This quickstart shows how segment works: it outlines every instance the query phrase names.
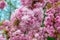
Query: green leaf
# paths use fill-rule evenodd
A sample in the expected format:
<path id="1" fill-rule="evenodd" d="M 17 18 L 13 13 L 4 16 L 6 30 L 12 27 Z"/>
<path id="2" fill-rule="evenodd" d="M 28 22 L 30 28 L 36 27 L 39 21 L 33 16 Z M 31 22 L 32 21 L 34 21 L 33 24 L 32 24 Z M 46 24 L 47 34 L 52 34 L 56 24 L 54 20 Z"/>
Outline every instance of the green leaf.
<path id="1" fill-rule="evenodd" d="M 51 40 L 55 40 L 55 38 L 49 37 L 46 39 Z"/>
<path id="2" fill-rule="evenodd" d="M 2 26 L 2 22 L 0 22 L 0 26 Z"/>

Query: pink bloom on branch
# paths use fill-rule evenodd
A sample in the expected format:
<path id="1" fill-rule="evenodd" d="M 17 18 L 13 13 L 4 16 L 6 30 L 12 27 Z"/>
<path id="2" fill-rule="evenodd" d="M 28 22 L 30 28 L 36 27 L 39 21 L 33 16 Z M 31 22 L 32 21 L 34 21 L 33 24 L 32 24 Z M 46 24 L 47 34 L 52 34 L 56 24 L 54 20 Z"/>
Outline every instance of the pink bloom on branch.
<path id="1" fill-rule="evenodd" d="M 43 8 L 43 6 L 44 8 L 47 2 L 46 0 L 21 0 L 21 4 L 24 6 L 32 7 L 33 6 L 39 6 Z"/>
<path id="2" fill-rule="evenodd" d="M 0 1 L 0 9 L 4 9 L 5 5 L 6 7 L 6 2 L 4 1 Z"/>

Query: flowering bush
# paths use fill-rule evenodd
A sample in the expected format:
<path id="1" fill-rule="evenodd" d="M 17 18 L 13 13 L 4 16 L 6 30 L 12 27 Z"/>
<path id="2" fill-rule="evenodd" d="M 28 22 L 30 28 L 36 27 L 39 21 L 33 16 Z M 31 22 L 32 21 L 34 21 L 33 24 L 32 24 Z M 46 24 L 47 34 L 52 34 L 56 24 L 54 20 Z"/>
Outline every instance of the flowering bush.
<path id="1" fill-rule="evenodd" d="M 48 40 L 48 37 L 51 37 L 57 39 L 55 40 L 60 40 L 60 0 L 55 1 L 57 0 L 21 0 L 22 5 L 12 13 L 11 17 L 9 21 L 8 20 L 4 20 L 4 21 L 0 23 L 1 25 L 0 26 L 0 30 L 4 31 L 2 32 L 2 36 L 1 36 L 0 40 L 6 40 L 4 39 L 9 40 Z M 4 34 L 5 34 L 5 35 L 4 36 Z"/>

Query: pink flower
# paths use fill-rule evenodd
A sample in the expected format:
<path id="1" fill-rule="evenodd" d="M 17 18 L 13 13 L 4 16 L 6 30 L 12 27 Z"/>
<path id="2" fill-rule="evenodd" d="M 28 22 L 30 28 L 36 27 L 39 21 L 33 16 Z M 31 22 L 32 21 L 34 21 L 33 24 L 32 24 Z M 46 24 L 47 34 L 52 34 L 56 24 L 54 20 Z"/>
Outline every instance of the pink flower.
<path id="1" fill-rule="evenodd" d="M 58 37 L 58 32 L 60 35 L 60 30 L 59 32 L 60 28 L 60 14 L 59 10 L 60 9 L 59 6 L 58 6 L 54 8 L 53 7 L 47 10 L 46 14 L 47 16 L 46 15 L 44 23 L 46 28 L 47 28 L 47 32 L 50 34 L 47 34 L 51 37 Z M 56 33 L 56 34 L 55 35 L 55 33 Z M 58 9 L 58 8 L 59 8 L 59 9 Z"/>
<path id="2" fill-rule="evenodd" d="M 4 1 L 0 1 L 0 9 L 2 9 L 6 6 L 6 2 Z"/>
<path id="3" fill-rule="evenodd" d="M 22 6 L 14 11 L 12 15 L 11 15 L 10 21 L 4 21 L 3 24 L 0 26 L 0 30 L 4 30 L 5 31 L 8 38 L 8 40 L 46 40 L 49 35 L 50 37 L 55 37 L 55 38 L 58 37 L 59 38 L 59 35 L 60 35 L 60 6 L 59 5 L 55 7 L 52 6 L 50 9 L 46 9 L 45 15 L 46 15 L 46 17 L 44 16 L 44 9 L 43 8 L 44 8 L 44 6 L 46 6 L 46 4 L 48 2 L 52 3 L 53 5 L 55 5 L 55 3 L 57 3 L 57 1 L 56 0 L 48 0 L 48 1 L 45 0 L 21 0 Z M 36 2 L 36 3 L 34 3 L 34 5 L 32 6 L 32 4 L 33 2 Z M 44 24 L 44 27 L 41 27 L 43 23 Z M 3 40 L 3 38 L 2 39 L 0 38 L 0 40 Z M 44 22 L 42 23 L 43 20 Z M 34 6 L 34 7 L 33 7 Z M 44 18 L 45 17 L 45 18 Z"/>
<path id="4" fill-rule="evenodd" d="M 0 37 L 0 40 L 5 40 L 5 38 L 4 37 Z"/>
<path id="5" fill-rule="evenodd" d="M 10 25 L 10 21 L 6 20 L 5 21 L 4 20 L 2 24 L 5 26 L 9 26 Z"/>
<path id="6" fill-rule="evenodd" d="M 32 2 L 32 0 L 21 0 L 22 5 L 27 6 L 31 6 Z"/>

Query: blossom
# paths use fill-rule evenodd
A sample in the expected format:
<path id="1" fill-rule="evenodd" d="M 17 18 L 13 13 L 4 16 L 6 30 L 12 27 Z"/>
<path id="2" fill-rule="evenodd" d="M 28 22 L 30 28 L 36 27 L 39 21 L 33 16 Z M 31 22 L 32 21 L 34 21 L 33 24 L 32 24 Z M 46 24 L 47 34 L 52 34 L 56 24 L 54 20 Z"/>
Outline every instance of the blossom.
<path id="1" fill-rule="evenodd" d="M 58 5 L 57 7 L 53 7 L 49 9 L 46 11 L 46 14 L 47 16 L 45 17 L 45 21 L 44 21 L 45 27 L 47 28 L 47 32 L 48 32 L 48 34 L 50 37 L 56 37 L 59 38 L 59 36 L 58 35 L 60 35 L 60 31 L 59 30 L 60 30 L 60 25 L 59 25 L 60 24 L 60 21 L 59 20 L 60 20 L 60 12 L 59 12 L 59 9 L 60 9 Z M 52 28 L 50 29 L 50 28 Z M 59 9 L 58 9 L 59 8 Z M 58 10 L 58 11 L 57 11 Z"/>
<path id="2" fill-rule="evenodd" d="M 2 36 L 0 36 L 0 40 L 4 40 L 6 39 Z"/>
<path id="3" fill-rule="evenodd" d="M 34 6 L 34 7 L 38 5 L 39 6 L 43 8 L 44 8 L 47 2 L 46 0 L 26 0 L 28 1 L 24 0 L 21 0 L 22 5 L 25 6 L 31 7 Z"/>
<path id="4" fill-rule="evenodd" d="M 39 7 L 34 8 L 33 10 L 27 7 L 27 6 L 21 6 L 21 7 L 15 10 L 15 12 L 12 15 L 10 20 L 12 24 L 12 27 L 11 28 L 12 28 L 12 30 L 10 30 L 8 34 L 11 34 L 11 35 L 9 35 L 10 37 L 9 40 L 34 40 L 34 39 L 39 40 L 41 39 L 42 40 L 45 36 L 43 37 L 44 34 L 45 32 L 42 34 L 43 31 L 42 30 L 40 30 L 40 28 L 42 24 L 42 20 L 43 20 L 43 13 L 45 12 L 43 10 L 42 8 Z M 20 30 L 18 32 L 15 31 Z M 35 34 L 36 34 L 36 33 L 38 34 L 37 36 Z M 39 32 L 38 31 L 39 30 Z M 37 37 L 35 38 L 35 37 Z M 15 24 L 16 23 L 16 24 Z M 43 28 L 42 28 L 43 29 Z M 14 29 L 14 30 L 13 29 Z M 41 32 L 40 31 L 41 31 Z M 38 32 L 38 33 L 37 33 Z M 42 34 L 42 35 L 41 35 Z M 35 36 L 34 36 L 35 35 Z M 40 35 L 41 35 L 41 36 Z M 41 38 L 40 38 L 41 37 Z M 37 39 L 36 39 L 37 38 Z"/>
<path id="5" fill-rule="evenodd" d="M 7 3 L 3 0 L 1 1 L 0 2 L 0 9 L 4 9 L 4 7 L 5 7 Z"/>
<path id="6" fill-rule="evenodd" d="M 60 4 L 59 0 L 55 1 L 57 0 L 46 0 L 48 1 L 44 0 L 21 0 L 22 5 L 11 14 L 11 17 L 9 21 L 5 20 L 7 21 L 3 21 L 1 27 L 0 25 L 0 30 L 1 30 L 5 31 L 2 33 L 5 34 L 6 34 L 6 38 L 9 40 L 47 40 L 48 35 L 49 37 L 60 38 Z M 46 11 L 44 15 L 44 7 L 47 6 Z M 46 4 L 46 3 L 50 3 L 47 5 Z M 42 25 L 45 27 L 41 27 Z M 1 40 L 3 40 L 2 38 Z M 49 5 L 50 5 L 50 6 L 49 7 Z M 48 9 L 47 10 L 47 8 L 48 8 Z M 46 16 L 45 17 L 45 15 L 46 15 Z M 45 25 L 43 25 L 43 24 L 44 24 Z M 6 33 L 4 33 L 4 32 L 5 32 Z M 57 38 L 57 40 L 58 40 L 58 39 Z"/>
<path id="7" fill-rule="evenodd" d="M 22 5 L 29 6 L 31 6 L 32 2 L 32 0 L 21 0 Z"/>

